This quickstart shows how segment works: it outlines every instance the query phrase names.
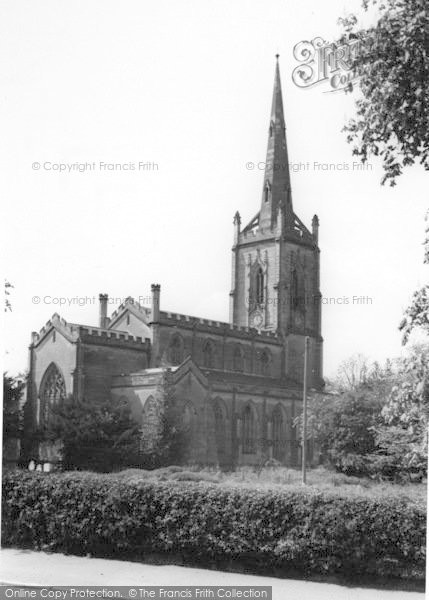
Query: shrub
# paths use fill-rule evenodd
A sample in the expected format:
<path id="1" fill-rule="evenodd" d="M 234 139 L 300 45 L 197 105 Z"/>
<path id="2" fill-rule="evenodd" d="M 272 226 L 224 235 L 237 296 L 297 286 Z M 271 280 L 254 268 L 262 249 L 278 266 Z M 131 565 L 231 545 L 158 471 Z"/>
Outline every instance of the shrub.
<path id="1" fill-rule="evenodd" d="M 84 473 L 52 474 L 9 472 L 3 475 L 3 522 L 2 535 L 4 544 L 69 553 L 143 559 L 147 553 L 173 553 L 194 564 L 206 565 L 213 561 L 243 563 L 250 569 L 283 574 L 338 574 L 349 578 L 385 574 L 394 576 L 423 578 L 425 556 L 425 510 L 423 506 L 396 498 L 344 498 L 337 495 L 309 490 L 276 491 L 214 486 L 207 483 L 145 481 L 125 482 L 116 476 Z"/>
<path id="2" fill-rule="evenodd" d="M 43 439 L 60 442 L 62 466 L 65 470 L 85 470 L 107 472 L 128 466 L 142 466 L 149 459 L 145 456 L 141 456 L 139 451 L 140 435 L 137 423 L 133 420 L 131 410 L 128 404 L 124 402 L 119 402 L 110 396 L 96 402 L 90 402 L 70 396 L 61 403 L 50 408 L 49 424 L 32 434 Z"/>
<path id="3" fill-rule="evenodd" d="M 219 479 L 212 475 L 205 473 L 199 472 L 185 471 L 180 472 L 174 472 L 169 475 L 169 480 L 182 481 L 191 481 L 198 482 L 202 481 L 214 483 L 218 483 Z"/>

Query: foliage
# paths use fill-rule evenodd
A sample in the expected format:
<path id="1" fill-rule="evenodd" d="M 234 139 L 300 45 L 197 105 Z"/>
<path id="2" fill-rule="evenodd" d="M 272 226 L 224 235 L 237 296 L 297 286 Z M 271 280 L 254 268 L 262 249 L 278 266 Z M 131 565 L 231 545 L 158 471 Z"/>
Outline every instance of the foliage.
<path id="1" fill-rule="evenodd" d="M 33 433 L 33 441 L 54 440 L 61 441 L 62 467 L 67 470 L 79 469 L 106 472 L 129 466 L 143 467 L 153 469 L 171 463 L 182 455 L 183 447 L 186 443 L 186 433 L 180 426 L 180 408 L 177 403 L 167 372 L 166 376 L 164 401 L 159 406 L 159 417 L 160 425 L 158 429 L 143 434 L 139 424 L 134 418 L 127 401 L 122 402 L 110 397 L 102 401 L 82 401 L 69 397 L 59 405 L 52 407 L 49 425 Z"/>
<path id="2" fill-rule="evenodd" d="M 357 354 L 342 361 L 338 368 L 335 384 L 341 391 L 351 390 L 355 390 L 364 383 L 365 383 L 368 375 L 369 366 L 367 358 L 361 354 Z"/>
<path id="3" fill-rule="evenodd" d="M 308 426 L 309 436 L 314 439 L 324 459 L 337 470 L 346 474 L 359 476 L 367 474 L 366 456 L 374 452 L 376 448 L 376 436 L 373 428 L 379 419 L 381 404 L 368 389 L 358 391 L 350 391 L 337 395 L 318 394 L 309 402 L 308 419 Z"/>
<path id="4" fill-rule="evenodd" d="M 414 293 L 411 305 L 406 310 L 404 318 L 399 327 L 403 334 L 403 344 L 407 343 L 413 330 L 418 329 L 429 335 L 429 285 L 426 284 L 424 287 Z M 426 226 L 424 246 L 424 263 L 429 265 L 429 211 L 426 215 Z"/>
<path id="5" fill-rule="evenodd" d="M 420 578 L 424 577 L 426 514 L 423 506 L 396 498 L 373 499 L 360 497 L 352 499 L 308 490 L 288 491 L 220 487 L 206 483 L 141 481 L 137 483 L 124 482 L 114 475 L 81 474 L 49 475 L 14 472 L 3 477 L 3 543 L 59 552 L 140 559 L 151 553 L 167 554 L 195 564 L 245 564 L 248 569 L 301 574 L 336 574 L 351 578 L 376 575 Z"/>
<path id="6" fill-rule="evenodd" d="M 15 438 L 21 436 L 23 413 L 22 415 L 21 402 L 23 393 L 25 386 L 25 378 L 22 374 L 15 377 L 4 373 L 3 378 L 3 443 L 8 439 Z"/>
<path id="7" fill-rule="evenodd" d="M 5 279 L 4 283 L 5 291 L 5 300 L 4 311 L 7 312 L 12 310 L 12 307 L 9 299 L 10 293 L 10 289 L 14 287 L 10 282 Z"/>
<path id="8" fill-rule="evenodd" d="M 414 164 L 418 159 L 425 169 L 429 169 L 429 88 L 426 84 L 429 77 L 428 17 L 427 0 L 373 0 L 372 4 L 378 5 L 379 13 L 376 25 L 357 32 L 357 18 L 353 16 L 340 20 L 345 29 L 341 44 L 360 36 L 363 40 L 352 66 L 358 74 L 362 96 L 356 100 L 356 117 L 346 125 L 347 141 L 354 144 L 353 153 L 365 163 L 371 155 L 382 157 L 384 170 L 383 185 L 387 180 L 393 186 L 405 167 Z M 364 9 L 368 10 L 369 0 L 363 0 Z"/>
<path id="9" fill-rule="evenodd" d="M 376 460 L 374 464 L 385 473 L 402 476 L 406 474 L 418 473 L 422 476 L 427 474 L 427 448 L 428 440 L 427 436 L 429 416 L 429 346 L 414 347 L 409 354 L 401 362 L 400 378 L 397 385 L 393 387 L 390 395 L 382 410 L 383 424 L 376 429 L 377 436 L 376 440 L 378 448 Z"/>
<path id="10" fill-rule="evenodd" d="M 309 401 L 309 436 L 315 440 L 325 460 L 337 470 L 347 474 L 401 480 L 419 480 L 427 474 L 427 435 L 429 404 L 429 347 L 415 346 L 405 358 L 390 362 L 382 369 L 376 362 L 371 367 L 363 357 L 353 358 L 344 362 L 336 382 L 336 393 L 317 395 Z M 346 378 L 344 365 L 348 367 Z"/>
<path id="11" fill-rule="evenodd" d="M 175 394 L 174 387 L 171 382 L 171 372 L 167 369 L 164 374 L 163 387 L 164 392 L 162 402 L 159 403 L 159 425 L 158 429 L 147 432 L 142 440 L 142 447 L 146 458 L 145 462 L 148 467 L 153 469 L 172 464 L 176 461 L 186 459 L 186 451 L 189 441 L 188 437 L 189 433 L 183 422 L 183 407 L 178 401 Z"/>
<path id="12" fill-rule="evenodd" d="M 51 409 L 52 415 L 47 431 L 43 432 L 44 436 L 61 441 L 62 445 L 61 453 L 64 469 L 88 469 L 98 471 L 109 471 L 126 465 L 139 464 L 139 436 L 138 427 L 132 416 L 128 405 L 109 398 L 103 401 L 88 402 L 84 400 L 80 401 L 69 396 L 65 401 Z"/>
<path id="13" fill-rule="evenodd" d="M 183 421 L 183 406 L 179 403 L 174 391 L 174 387 L 171 382 L 171 372 L 167 369 L 164 375 L 164 396 L 162 405 L 160 433 L 156 449 L 157 459 L 155 463 L 157 467 L 174 464 L 178 460 L 182 460 L 186 458 L 186 451 L 189 444 L 189 432 L 186 425 Z"/>
<path id="14" fill-rule="evenodd" d="M 369 359 L 361 354 L 356 354 L 341 362 L 338 368 L 337 375 L 331 385 L 333 391 L 339 392 L 354 391 L 361 389 L 369 389 L 382 395 L 385 389 L 389 384 L 393 375 L 392 368 L 392 362 L 388 359 L 383 367 L 377 362 L 370 363 Z"/>
<path id="15" fill-rule="evenodd" d="M 302 474 L 301 469 L 282 466 L 258 468 L 258 466 L 242 466 L 232 471 L 224 472 L 220 467 L 208 466 L 204 467 L 171 465 L 171 466 L 148 470 L 139 468 L 129 468 L 110 475 L 116 479 L 133 484 L 142 481 L 170 481 L 181 480 L 216 483 L 222 486 L 258 489 L 272 489 L 293 491 L 298 492 L 302 490 Z M 336 472 L 319 464 L 317 468 L 309 468 L 307 474 L 307 485 L 315 491 L 332 493 L 346 497 L 362 496 L 372 498 L 399 496 L 412 502 L 426 502 L 426 486 L 407 482 L 378 481 L 373 478 L 355 477 Z"/>
<path id="16" fill-rule="evenodd" d="M 403 334 L 403 339 L 404 343 L 408 342 L 411 332 L 415 329 L 420 329 L 429 334 L 429 285 L 426 285 L 422 288 L 414 292 L 411 304 L 406 310 L 404 318 L 399 327 Z"/>

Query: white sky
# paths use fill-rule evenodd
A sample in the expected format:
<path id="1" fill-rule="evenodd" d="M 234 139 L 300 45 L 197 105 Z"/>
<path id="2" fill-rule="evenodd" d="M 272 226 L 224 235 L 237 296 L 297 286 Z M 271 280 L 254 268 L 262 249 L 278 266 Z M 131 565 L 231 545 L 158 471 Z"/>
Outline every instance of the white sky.
<path id="1" fill-rule="evenodd" d="M 246 161 L 264 161 L 274 72 L 274 55 L 279 52 L 289 152 L 291 162 L 354 163 L 341 126 L 353 112 L 353 98 L 342 93 L 329 94 L 326 86 L 302 90 L 292 84 L 293 48 L 297 42 L 319 36 L 331 41 L 338 33 L 337 18 L 361 7 L 358 0 L 245 1 L 241 0 L 120 1 L 9 0 L 2 6 L 2 157 L 5 209 L 3 232 L 6 277 L 16 286 L 12 293 L 13 312 L 5 315 L 5 366 L 12 374 L 26 367 L 30 331 L 37 330 L 57 311 L 68 321 L 97 325 L 98 302 L 60 307 L 52 303 L 32 304 L 32 296 L 59 298 L 91 297 L 103 291 L 114 297 L 149 296 L 151 282 L 162 283 L 161 304 L 163 309 L 228 321 L 233 214 L 238 208 L 245 222 L 259 210 L 263 172 L 245 170 Z M 379 186 L 382 170 L 374 160 L 372 171 L 304 171 L 292 173 L 294 210 L 309 227 L 314 212 L 320 217 L 321 281 L 324 297 L 371 296 L 373 304 L 324 307 L 325 373 L 331 374 L 341 360 L 358 351 L 376 360 L 400 354 L 398 324 L 414 290 L 428 279 L 422 263 L 423 220 L 427 204 L 423 170 L 416 166 L 406 172 L 395 189 Z M 60 173 L 30 168 L 33 162 L 156 162 L 158 171 Z"/>

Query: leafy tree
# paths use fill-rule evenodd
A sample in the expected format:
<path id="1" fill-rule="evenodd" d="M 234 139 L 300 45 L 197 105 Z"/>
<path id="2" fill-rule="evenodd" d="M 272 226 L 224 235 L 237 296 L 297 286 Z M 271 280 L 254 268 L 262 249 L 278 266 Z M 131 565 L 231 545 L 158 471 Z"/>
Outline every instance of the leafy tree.
<path id="1" fill-rule="evenodd" d="M 348 475 L 363 475 L 367 473 L 366 457 L 374 452 L 376 448 L 376 435 L 373 428 L 378 422 L 380 417 L 381 403 L 368 389 L 358 391 L 349 391 L 339 394 L 317 394 L 309 401 L 308 418 L 308 427 L 309 437 L 314 440 L 321 453 L 323 459 L 337 470 Z M 295 422 L 302 428 L 302 418 L 300 416 Z"/>
<path id="2" fill-rule="evenodd" d="M 22 411 L 21 402 L 25 385 L 25 375 L 20 375 L 13 377 L 4 372 L 3 379 L 3 442 L 8 439 L 19 437 L 22 429 Z"/>
<path id="3" fill-rule="evenodd" d="M 159 426 L 146 430 L 133 418 L 131 410 L 127 401 L 121 402 L 110 397 L 102 401 L 89 402 L 76 400 L 71 396 L 59 405 L 51 407 L 49 425 L 36 433 L 34 439 L 56 441 L 60 442 L 62 459 L 64 469 L 92 470 L 105 472 L 127 467 L 155 468 L 176 462 L 183 454 L 187 441 L 187 432 L 181 425 L 180 412 L 181 408 L 176 401 L 173 387 L 170 382 L 170 375 L 167 369 L 164 384 L 164 400 L 159 407 Z"/>
<path id="4" fill-rule="evenodd" d="M 414 292 L 411 304 L 407 309 L 403 320 L 400 325 L 400 329 L 403 333 L 403 342 L 408 342 L 411 332 L 416 329 L 419 329 L 429 333 L 429 285 L 426 285 L 422 288 Z"/>
<path id="5" fill-rule="evenodd" d="M 363 39 L 353 65 L 360 78 L 361 97 L 356 100 L 356 117 L 345 126 L 348 142 L 354 144 L 353 153 L 365 163 L 370 155 L 379 156 L 383 159 L 384 176 L 381 184 L 389 180 L 392 187 L 405 167 L 414 164 L 417 159 L 425 168 L 429 170 L 429 88 L 427 84 L 429 73 L 428 13 L 427 0 L 373 0 L 371 4 L 378 4 L 379 12 L 377 24 L 364 30 L 357 31 L 357 18 L 353 15 L 345 19 L 340 19 L 345 31 L 340 43 L 342 44 L 359 36 Z M 363 0 L 363 8 L 367 11 L 371 0 Z"/>
<path id="6" fill-rule="evenodd" d="M 3 460 L 4 465 L 10 463 L 15 464 L 19 458 L 20 446 L 20 442 L 22 434 L 23 422 L 22 399 L 23 393 L 25 386 L 25 376 L 21 375 L 14 377 L 4 373 L 3 376 L 3 436 L 2 440 Z"/>
<path id="7" fill-rule="evenodd" d="M 355 390 L 362 386 L 367 381 L 369 369 L 369 362 L 367 358 L 361 354 L 356 354 L 341 362 L 338 368 L 337 376 L 333 383 L 336 388 L 341 391 Z"/>
<path id="8" fill-rule="evenodd" d="M 403 344 L 407 343 L 413 330 L 419 329 L 429 334 L 429 285 L 425 285 L 414 293 L 411 305 L 406 310 L 404 318 L 399 327 L 403 334 Z M 424 263 L 429 265 L 429 211 L 426 216 L 426 220 L 427 224 L 426 229 L 426 235 L 424 243 Z"/>
<path id="9" fill-rule="evenodd" d="M 385 475 L 402 478 L 407 477 L 416 472 L 422 476 L 427 473 L 427 458 L 429 407 L 429 346 L 413 347 L 410 354 L 401 361 L 401 367 L 398 384 L 393 387 L 389 397 L 381 412 L 383 423 L 375 428 L 376 435 L 377 451 L 373 461 L 374 469 Z"/>
<path id="10" fill-rule="evenodd" d="M 71 395 L 65 401 L 51 409 L 49 425 L 42 434 L 45 438 L 60 441 L 63 466 L 66 470 L 72 469 L 102 471 L 110 471 L 125 466 L 138 465 L 140 460 L 139 455 L 139 433 L 138 424 L 133 420 L 129 405 L 110 398 L 102 401 L 91 402 L 75 400 Z"/>
<path id="11" fill-rule="evenodd" d="M 412 348 L 410 354 L 401 361 L 400 368 L 401 379 L 399 385 L 394 387 L 383 411 L 385 425 L 377 430 L 379 450 L 377 467 L 397 478 L 417 471 L 421 476 L 427 474 L 427 451 L 428 441 L 427 436 L 429 405 L 429 345 Z M 405 316 L 399 327 L 403 334 L 403 344 L 407 343 L 412 332 L 417 329 L 429 335 L 429 285 L 425 286 L 414 293 L 413 300 L 410 306 L 405 312 Z M 426 238 L 424 244 L 424 263 L 429 264 L 429 224 L 426 229 Z M 429 223 L 429 211 L 425 219 Z"/>
<path id="12" fill-rule="evenodd" d="M 381 428 L 385 423 L 382 411 L 392 390 L 399 382 L 396 362 L 387 360 L 383 367 L 378 362 L 371 363 L 361 355 L 355 355 L 344 361 L 340 367 L 337 378 L 332 384 L 330 394 L 318 394 L 309 400 L 308 419 L 308 437 L 313 439 L 322 456 L 323 460 L 339 471 L 349 475 L 374 475 L 382 471 L 381 460 L 378 454 L 381 441 Z M 302 427 L 301 416 L 296 421 Z"/>
<path id="13" fill-rule="evenodd" d="M 185 453 L 188 442 L 188 432 L 183 423 L 182 416 L 183 408 L 178 402 L 175 393 L 173 384 L 171 382 L 171 372 L 167 367 L 164 373 L 162 387 L 164 391 L 163 400 L 159 405 L 158 424 L 158 429 L 147 432 L 142 442 L 142 446 L 145 457 L 145 462 L 148 468 L 157 468 L 162 466 L 174 464 L 181 461 Z"/>
<path id="14" fill-rule="evenodd" d="M 377 361 L 370 363 L 369 359 L 361 354 L 356 354 L 341 362 L 338 368 L 336 378 L 330 383 L 332 392 L 342 393 L 347 391 L 370 390 L 379 397 L 383 397 L 391 384 L 392 379 L 394 375 L 392 368 L 392 362 L 387 360 L 383 367 Z"/>

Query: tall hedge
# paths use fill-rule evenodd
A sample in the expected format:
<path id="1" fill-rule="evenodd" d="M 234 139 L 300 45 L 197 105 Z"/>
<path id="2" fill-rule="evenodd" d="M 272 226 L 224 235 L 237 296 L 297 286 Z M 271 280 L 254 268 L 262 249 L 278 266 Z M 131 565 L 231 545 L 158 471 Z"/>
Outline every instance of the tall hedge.
<path id="1" fill-rule="evenodd" d="M 235 562 L 271 572 L 338 575 L 353 577 L 386 575 L 419 579 L 424 575 L 426 522 L 424 507 L 398 498 L 345 497 L 308 490 L 281 491 L 226 487 L 184 482 L 150 482 L 126 483 L 113 476 L 90 474 L 49 474 L 10 472 L 3 476 L 3 544 L 69 553 L 143 559 L 149 553 L 173 553 L 202 566 L 210 561 Z"/>

